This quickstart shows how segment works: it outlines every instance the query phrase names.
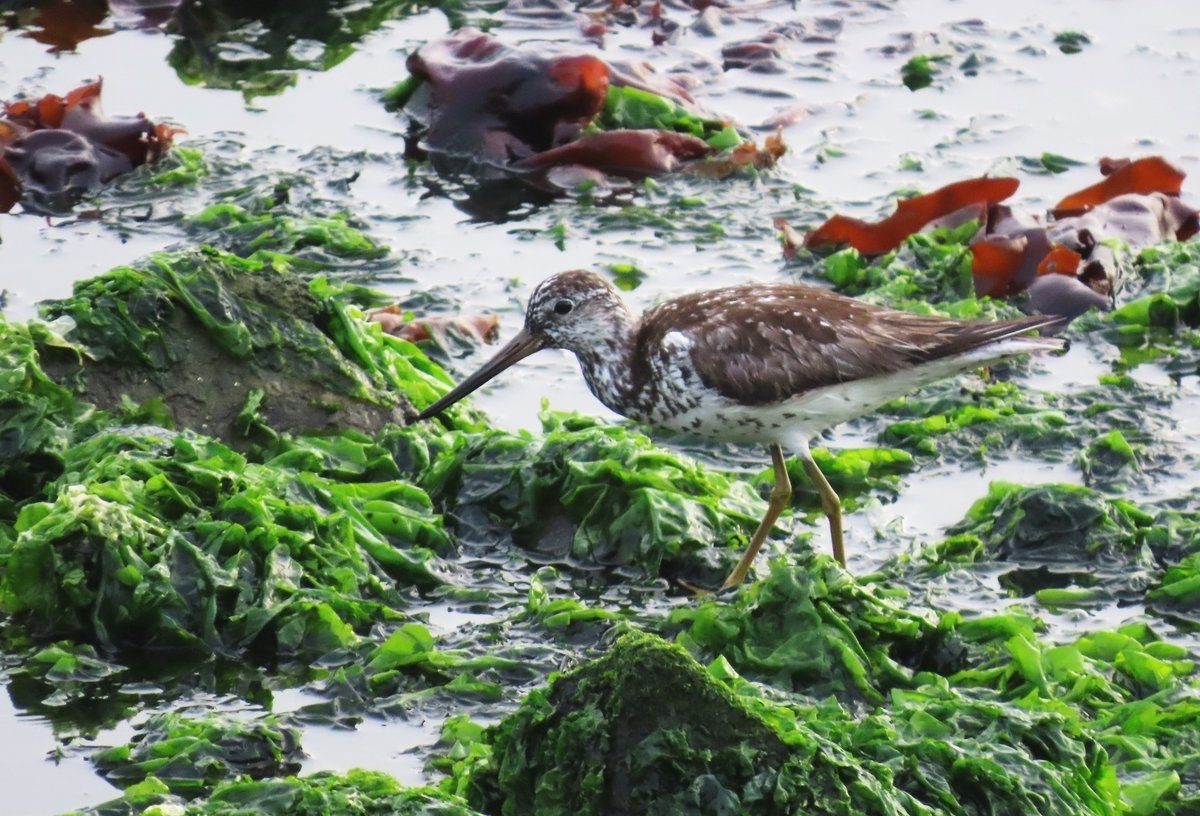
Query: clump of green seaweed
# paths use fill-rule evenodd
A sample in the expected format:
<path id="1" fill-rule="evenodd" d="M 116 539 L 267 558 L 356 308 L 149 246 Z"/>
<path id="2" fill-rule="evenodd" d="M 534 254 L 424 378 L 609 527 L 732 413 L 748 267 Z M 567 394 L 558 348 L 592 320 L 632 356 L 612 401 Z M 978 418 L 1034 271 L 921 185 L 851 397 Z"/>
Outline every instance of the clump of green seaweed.
<path id="1" fill-rule="evenodd" d="M 99 751 L 91 757 L 99 773 L 123 789 L 141 783 L 151 776 L 175 793 L 191 798 L 208 792 L 219 782 L 243 776 L 256 779 L 288 775 L 299 770 L 301 753 L 298 731 L 272 715 L 253 717 L 213 716 L 198 718 L 176 713 L 161 713 L 138 725 L 137 733 L 129 743 Z"/>
<path id="2" fill-rule="evenodd" d="M 250 814 L 286 814 L 290 816 L 322 816 L 333 813 L 348 816 L 480 816 L 459 799 L 430 788 L 404 787 L 387 774 L 363 770 L 352 770 L 343 775 L 325 772 L 299 777 L 294 776 L 260 780 L 238 779 L 218 784 L 207 799 L 191 803 L 173 792 L 167 784 L 153 776 L 126 789 L 122 798 L 72 813 L 66 816 L 243 816 Z"/>
<path id="3" fill-rule="evenodd" d="M 443 513 L 454 518 L 457 537 L 470 542 L 476 529 L 507 529 L 523 547 L 580 563 L 635 567 L 652 576 L 679 569 L 678 560 L 716 542 L 726 542 L 753 531 L 761 504 L 748 485 L 671 454 L 654 445 L 646 436 L 625 426 L 607 425 L 579 415 L 545 412 L 541 437 L 497 431 L 449 431 L 433 436 L 424 428 L 397 429 L 386 436 L 386 443 L 396 450 L 397 460 L 410 463 L 416 483 L 426 490 Z"/>
<path id="4" fill-rule="evenodd" d="M 532 692 L 513 716 L 477 737 L 485 746 L 455 768 L 469 801 L 485 812 L 506 814 L 719 812 L 844 814 L 861 813 L 1118 813 L 1119 784 L 1098 743 L 1074 721 L 1051 708 L 1032 711 L 985 693 L 957 690 L 933 675 L 910 691 L 894 691 L 887 705 L 861 715 L 833 701 L 805 702 L 745 681 L 721 658 L 706 670 L 679 648 L 647 634 L 628 633 L 605 655 L 556 679 L 547 690 Z"/>
<path id="5" fill-rule="evenodd" d="M 901 593 L 888 603 L 822 558 L 807 566 L 777 566 L 768 578 L 734 600 L 711 600 L 671 616 L 670 628 L 688 651 L 709 663 L 707 671 L 678 648 L 642 633 L 625 634 L 605 655 L 552 681 L 548 689 L 530 694 L 515 714 L 491 729 L 470 728 L 463 721 L 448 722 L 450 789 L 487 813 L 707 812 L 793 813 L 1187 813 L 1200 802 L 1200 780 L 1193 771 L 1200 756 L 1200 693 L 1186 649 L 1163 641 L 1145 624 L 1098 632 L 1055 646 L 1039 638 L 1036 621 L 1013 613 L 966 621 L 956 613 L 916 615 Z"/>
<path id="6" fill-rule="evenodd" d="M 274 654 L 314 657 L 347 645 L 377 622 L 398 617 L 398 586 L 432 586 L 440 582 L 431 566 L 434 551 L 448 543 L 426 495 L 403 481 L 336 481 L 282 464 L 254 465 L 222 443 L 187 433 L 142 426 L 103 431 L 65 452 L 62 476 L 46 488 L 47 500 L 24 504 L 14 523 L 14 539 L 0 554 L 0 608 L 37 639 L 75 637 L 110 649 L 199 648 L 228 656 L 265 644 Z"/>

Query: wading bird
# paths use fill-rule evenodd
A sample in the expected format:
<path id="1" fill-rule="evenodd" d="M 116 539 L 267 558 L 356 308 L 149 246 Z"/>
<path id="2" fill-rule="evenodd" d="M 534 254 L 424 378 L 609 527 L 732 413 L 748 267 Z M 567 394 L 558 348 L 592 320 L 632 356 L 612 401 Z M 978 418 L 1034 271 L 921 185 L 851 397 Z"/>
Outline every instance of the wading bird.
<path id="1" fill-rule="evenodd" d="M 767 443 L 776 480 L 766 512 L 743 555 L 721 589 L 742 583 L 763 543 L 793 493 L 783 456 L 785 448 L 798 454 L 828 517 L 835 559 L 845 566 L 840 500 L 810 455 L 810 438 L 933 381 L 1023 353 L 1062 349 L 1063 340 L 1025 333 L 1061 324 L 1061 317 L 1033 316 L 1001 321 L 968 321 L 911 313 L 875 306 L 819 288 L 790 284 L 748 284 L 706 290 L 671 299 L 636 317 L 606 280 L 589 271 L 575 270 L 554 274 L 533 290 L 523 328 L 488 362 L 418 416 L 422 420 L 436 415 L 523 358 L 545 348 L 565 349 L 576 354 L 589 389 L 606 407 L 635 421 L 722 441 Z"/>

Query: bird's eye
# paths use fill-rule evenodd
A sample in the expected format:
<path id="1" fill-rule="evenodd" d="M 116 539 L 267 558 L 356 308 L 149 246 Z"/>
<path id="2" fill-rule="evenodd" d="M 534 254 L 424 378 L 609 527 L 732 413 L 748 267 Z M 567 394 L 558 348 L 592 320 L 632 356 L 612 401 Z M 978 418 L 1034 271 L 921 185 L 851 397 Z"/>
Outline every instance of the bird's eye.
<path id="1" fill-rule="evenodd" d="M 565 315 L 571 312 L 573 308 L 573 304 L 570 300 L 564 299 L 560 299 L 554 305 L 554 311 L 560 315 Z"/>

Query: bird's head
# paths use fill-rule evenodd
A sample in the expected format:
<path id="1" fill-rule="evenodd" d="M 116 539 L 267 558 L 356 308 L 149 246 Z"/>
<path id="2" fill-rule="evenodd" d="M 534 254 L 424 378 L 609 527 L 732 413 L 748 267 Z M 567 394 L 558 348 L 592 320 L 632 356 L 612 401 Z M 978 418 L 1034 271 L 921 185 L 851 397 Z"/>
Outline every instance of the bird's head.
<path id="1" fill-rule="evenodd" d="M 618 315 L 627 315 L 626 307 L 614 289 L 604 278 L 586 270 L 572 270 L 553 275 L 541 283 L 533 292 L 527 310 L 524 331 L 532 336 L 541 338 L 543 348 L 559 348 L 577 352 L 597 343 L 611 332 Z"/>
<path id="2" fill-rule="evenodd" d="M 524 327 L 484 365 L 444 396 L 419 414 L 418 421 L 434 416 L 488 382 L 504 370 L 541 349 L 559 348 L 577 352 L 604 340 L 629 313 L 614 288 L 603 278 L 586 270 L 571 270 L 552 275 L 536 287 L 528 304 Z"/>

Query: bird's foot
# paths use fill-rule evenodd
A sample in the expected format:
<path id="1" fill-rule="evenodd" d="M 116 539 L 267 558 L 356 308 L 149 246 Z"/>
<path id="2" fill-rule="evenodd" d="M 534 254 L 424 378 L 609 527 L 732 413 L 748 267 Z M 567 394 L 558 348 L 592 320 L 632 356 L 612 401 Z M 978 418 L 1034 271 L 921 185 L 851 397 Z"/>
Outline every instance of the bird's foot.
<path id="1" fill-rule="evenodd" d="M 696 584 L 684 579 L 676 579 L 677 584 L 697 598 L 701 598 L 711 596 L 717 592 L 719 588 L 702 586 L 703 585 Z"/>
<path id="2" fill-rule="evenodd" d="M 723 594 L 732 589 L 740 585 L 740 582 L 730 584 L 728 580 L 719 586 L 705 586 L 683 579 L 676 579 L 676 583 L 682 588 L 688 591 L 696 598 L 705 598 Z"/>

